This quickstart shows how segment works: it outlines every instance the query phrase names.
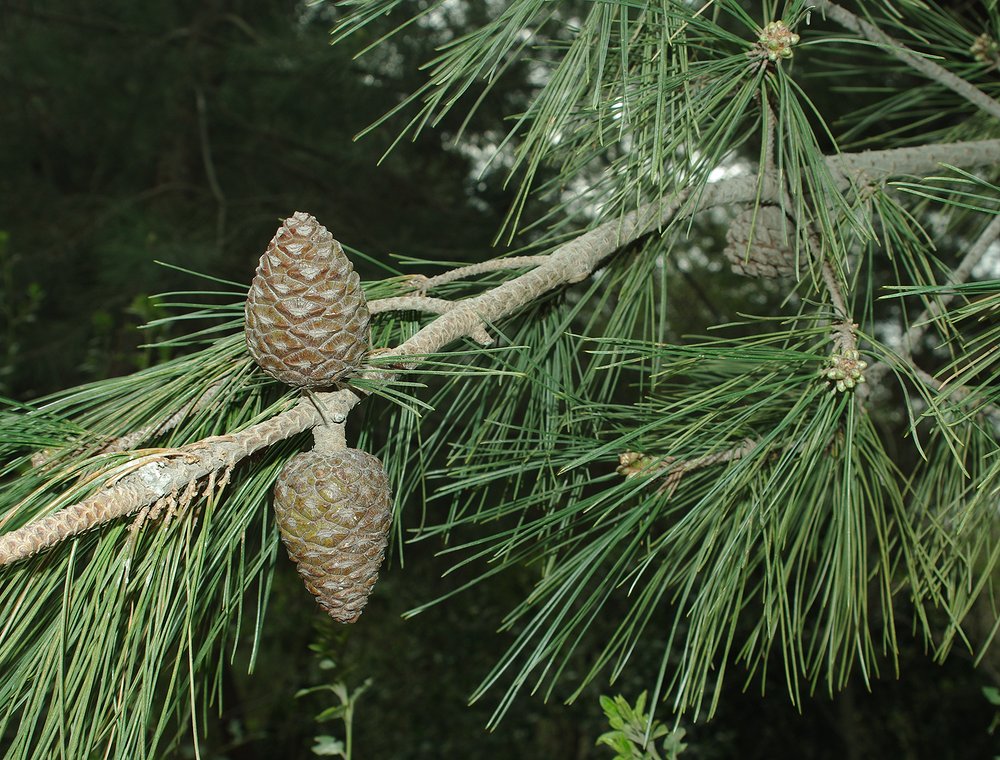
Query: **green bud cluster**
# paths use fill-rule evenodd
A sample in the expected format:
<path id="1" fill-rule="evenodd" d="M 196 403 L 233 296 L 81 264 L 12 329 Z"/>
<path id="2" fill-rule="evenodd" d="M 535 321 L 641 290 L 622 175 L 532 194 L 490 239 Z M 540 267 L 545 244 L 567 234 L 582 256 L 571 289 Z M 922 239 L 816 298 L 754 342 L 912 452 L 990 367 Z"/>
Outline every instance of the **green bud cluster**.
<path id="1" fill-rule="evenodd" d="M 849 349 L 842 352 L 835 352 L 829 357 L 830 367 L 824 370 L 823 375 L 826 379 L 835 384 L 835 389 L 840 392 L 844 392 L 866 381 L 862 371 L 869 365 L 860 358 L 860 353 L 854 349 Z"/>
<path id="2" fill-rule="evenodd" d="M 798 43 L 800 39 L 799 35 L 791 31 L 784 21 L 779 20 L 770 22 L 762 29 L 758 37 L 758 42 L 754 49 L 751 53 L 752 57 L 765 59 L 773 63 L 783 59 L 787 59 L 793 56 L 792 46 Z"/>
<path id="3" fill-rule="evenodd" d="M 984 63 L 997 63 L 1000 48 L 995 40 L 988 33 L 983 33 L 976 38 L 973 44 L 969 49 L 969 53 L 973 56 L 975 60 Z"/>

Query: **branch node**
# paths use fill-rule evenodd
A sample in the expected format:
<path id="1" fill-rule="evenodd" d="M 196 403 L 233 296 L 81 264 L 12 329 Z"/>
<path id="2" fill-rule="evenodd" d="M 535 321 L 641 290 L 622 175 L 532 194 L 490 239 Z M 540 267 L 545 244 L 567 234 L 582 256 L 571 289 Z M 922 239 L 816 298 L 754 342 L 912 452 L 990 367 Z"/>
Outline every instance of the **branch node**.
<path id="1" fill-rule="evenodd" d="M 480 345 L 486 347 L 494 344 L 495 340 L 482 324 L 473 328 L 470 333 L 470 338 L 472 339 Z"/>

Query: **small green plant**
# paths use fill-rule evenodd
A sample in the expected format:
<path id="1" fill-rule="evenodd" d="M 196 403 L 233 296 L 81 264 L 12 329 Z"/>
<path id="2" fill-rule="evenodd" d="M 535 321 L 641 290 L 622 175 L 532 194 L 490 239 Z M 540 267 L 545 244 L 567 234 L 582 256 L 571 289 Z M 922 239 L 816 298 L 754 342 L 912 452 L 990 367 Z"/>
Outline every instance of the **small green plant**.
<path id="1" fill-rule="evenodd" d="M 993 735 L 1000 726 L 1000 688 L 994 687 L 982 687 L 983 696 L 997 709 L 988 729 L 988 734 Z M 1000 760 L 1000 755 L 994 755 L 995 760 Z"/>
<path id="2" fill-rule="evenodd" d="M 0 229 L 0 335 L 2 339 L 0 351 L 0 393 L 9 393 L 9 383 L 22 354 L 22 333 L 24 326 L 34 322 L 41 308 L 45 294 L 40 285 L 33 281 L 25 285 L 17 280 L 15 273 L 16 258 L 8 252 L 9 232 Z"/>
<path id="3" fill-rule="evenodd" d="M 600 696 L 600 703 L 610 725 L 613 730 L 601 735 L 595 744 L 608 746 L 615 751 L 615 760 L 675 760 L 688 747 L 683 741 L 686 731 L 681 727 L 670 729 L 644 712 L 647 694 L 644 690 L 637 698 L 633 708 L 621 694 L 614 697 Z M 656 745 L 662 738 L 659 751 Z"/>
<path id="4" fill-rule="evenodd" d="M 297 691 L 296 698 L 322 691 L 331 691 L 340 702 L 321 711 L 314 719 L 318 722 L 339 719 L 345 723 L 345 737 L 343 741 L 333 736 L 324 734 L 315 736 L 312 751 L 317 756 L 339 757 L 345 760 L 352 760 L 352 736 L 353 716 L 358 699 L 372 684 L 371 678 L 367 680 L 352 693 L 344 682 L 331 683 Z"/>

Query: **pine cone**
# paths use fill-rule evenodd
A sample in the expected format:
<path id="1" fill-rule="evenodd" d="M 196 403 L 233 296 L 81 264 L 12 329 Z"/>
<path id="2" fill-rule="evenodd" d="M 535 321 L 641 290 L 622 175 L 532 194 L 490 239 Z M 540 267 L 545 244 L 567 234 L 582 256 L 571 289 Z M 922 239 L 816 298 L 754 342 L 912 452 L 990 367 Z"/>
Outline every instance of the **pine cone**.
<path id="1" fill-rule="evenodd" d="M 727 232 L 727 245 L 723 253 L 730 262 L 734 272 L 750 277 L 776 278 L 795 275 L 795 254 L 787 240 L 785 220 L 781 211 L 777 206 L 760 206 L 755 213 L 753 208 L 744 209 L 733 221 Z"/>
<path id="2" fill-rule="evenodd" d="M 300 387 L 328 386 L 358 368 L 369 349 L 369 312 L 359 279 L 341 246 L 313 216 L 297 211 L 279 229 L 260 260 L 245 306 L 245 336 L 249 352 L 265 372 L 283 382 Z"/>
<path id="3" fill-rule="evenodd" d="M 366 604 L 384 557 L 391 520 L 391 495 L 387 476 L 379 459 L 358 449 L 340 449 L 330 453 L 312 451 L 298 454 L 287 463 L 275 485 L 274 504 L 279 530 L 287 550 L 306 586 L 325 610 L 337 621 L 347 623 L 356 621 Z"/>

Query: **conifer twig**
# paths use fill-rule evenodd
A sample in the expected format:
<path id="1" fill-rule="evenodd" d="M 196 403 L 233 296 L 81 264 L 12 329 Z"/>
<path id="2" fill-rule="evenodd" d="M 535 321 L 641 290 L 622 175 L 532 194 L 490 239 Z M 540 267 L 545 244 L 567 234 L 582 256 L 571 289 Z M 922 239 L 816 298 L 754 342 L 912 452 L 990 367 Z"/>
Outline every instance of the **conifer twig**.
<path id="1" fill-rule="evenodd" d="M 344 389 L 329 393 L 317 393 L 291 409 L 241 431 L 207 439 L 128 463 L 134 467 L 118 480 L 81 501 L 0 536 L 0 566 L 18 561 L 106 522 L 132 514 L 214 472 L 229 469 L 254 452 L 325 422 L 345 417 L 361 398 L 352 390 Z M 779 192 L 775 178 L 767 178 L 762 186 L 757 176 L 738 176 L 710 184 L 689 199 L 687 192 L 659 199 L 562 244 L 544 258 L 532 257 L 535 267 L 478 295 L 461 300 L 398 346 L 384 350 L 380 355 L 412 358 L 433 353 L 464 337 L 474 337 L 484 323 L 498 323 L 553 289 L 584 280 L 614 251 L 679 219 L 716 206 L 764 200 L 775 203 Z M 856 174 L 883 179 L 894 174 L 916 174 L 932 171 L 941 163 L 967 167 L 1000 162 L 1000 140 L 973 142 L 832 156 L 826 160 L 840 191 L 852 187 Z"/>
<path id="2" fill-rule="evenodd" d="M 448 283 L 490 272 L 539 266 L 548 258 L 548 254 L 529 256 L 503 257 L 492 259 L 482 262 L 461 266 L 433 276 L 416 275 L 412 276 L 412 283 L 417 292 L 422 294 L 435 287 Z"/>
<path id="3" fill-rule="evenodd" d="M 402 296 L 379 299 L 369 302 L 368 307 L 371 314 L 377 314 L 395 311 L 419 311 L 437 314 L 443 314 L 456 307 L 459 302 L 418 295 L 416 296 Z M 495 342 L 482 325 L 469 336 L 481 345 L 487 346 Z"/>
<path id="4" fill-rule="evenodd" d="M 830 297 L 838 318 L 844 320 L 849 319 L 849 312 L 845 297 L 838 282 L 833 268 L 828 261 L 824 259 L 821 268 L 821 275 Z"/>
<path id="5" fill-rule="evenodd" d="M 882 47 L 889 53 L 923 75 L 954 92 L 987 113 L 1000 120 L 1000 104 L 981 90 L 932 61 L 915 53 L 871 24 L 830 0 L 812 0 L 812 5 L 826 17 Z"/>
<path id="6" fill-rule="evenodd" d="M 415 296 L 404 296 L 383 298 L 368 302 L 368 307 L 371 314 L 377 314 L 395 311 L 417 311 L 442 314 L 453 308 L 455 302 L 443 299 L 417 295 Z"/>
<path id="7" fill-rule="evenodd" d="M 943 394 L 949 395 L 959 403 L 965 403 L 974 392 L 965 385 L 949 385 L 949 379 L 941 380 L 915 364 L 911 358 L 907 360 L 916 378 L 929 387 Z M 987 415 L 1000 423 L 1000 407 L 987 402 L 980 402 L 974 407 L 977 412 Z"/>
<path id="8" fill-rule="evenodd" d="M 221 380 L 212 384 L 201 394 L 184 405 L 177 411 L 161 422 L 148 425 L 112 440 L 100 449 L 100 453 L 111 453 L 128 451 L 135 448 L 147 439 L 167 433 L 179 425 L 188 415 L 196 413 L 207 407 L 218 395 L 225 385 L 225 381 Z"/>
<path id="9" fill-rule="evenodd" d="M 232 434 L 205 439 L 180 448 L 145 456 L 127 464 L 132 466 L 128 473 L 88 497 L 53 514 L 41 517 L 20 528 L 0 536 L 0 565 L 9 564 L 106 522 L 131 514 L 214 472 L 227 470 L 256 451 L 316 426 L 322 421 L 318 410 L 309 399 L 303 398 L 295 407 L 268 420 Z M 324 408 L 324 416 L 330 419 L 342 418 L 361 399 L 349 389 L 313 395 Z"/>
<path id="10" fill-rule="evenodd" d="M 218 395 L 225 385 L 225 380 L 219 380 L 211 385 L 202 393 L 166 418 L 141 427 L 121 436 L 111 439 L 94 452 L 98 454 L 126 452 L 137 448 L 145 441 L 156 436 L 162 435 L 172 430 L 189 416 L 207 407 Z M 44 449 L 31 455 L 31 465 L 37 468 L 47 465 L 58 451 L 54 449 Z"/>
<path id="11" fill-rule="evenodd" d="M 685 474 L 719 464 L 738 460 L 749 455 L 760 445 L 759 441 L 747 438 L 740 445 L 687 460 L 682 460 L 674 456 L 650 456 L 643 453 L 629 451 L 619 455 L 619 465 L 616 471 L 627 478 L 642 475 L 646 476 L 653 475 L 662 476 L 664 481 L 657 489 L 658 493 L 673 494 Z"/>
<path id="12" fill-rule="evenodd" d="M 902 337 L 899 348 L 901 358 L 910 365 L 917 377 L 922 371 L 913 363 L 912 358 L 914 348 L 925 334 L 934 320 L 938 318 L 957 295 L 957 292 L 943 294 L 940 299 L 926 308 L 913 322 Z M 1000 236 L 1000 215 L 997 215 L 986 227 L 947 278 L 947 284 L 958 285 L 967 281 L 976 265 L 980 262 L 988 249 Z M 867 371 L 873 386 L 878 384 L 890 368 L 887 360 L 879 360 Z M 924 383 L 940 390 L 939 380 L 931 383 Z"/>
<path id="13" fill-rule="evenodd" d="M 669 495 L 673 494 L 685 474 L 719 464 L 739 460 L 749 455 L 760 445 L 758 441 L 747 438 L 741 445 L 726 450 L 705 455 L 686 461 L 668 464 L 665 469 L 665 476 L 664 483 L 658 488 L 659 492 Z"/>
<path id="14" fill-rule="evenodd" d="M 1000 215 L 996 215 L 947 278 L 947 285 L 958 285 L 967 281 L 973 270 L 993 243 L 1000 237 Z M 957 295 L 957 290 L 943 295 L 939 299 L 927 307 L 917 318 L 905 333 L 902 343 L 902 349 L 907 355 L 912 354 L 913 348 L 926 332 L 932 322 L 941 316 Z"/>

